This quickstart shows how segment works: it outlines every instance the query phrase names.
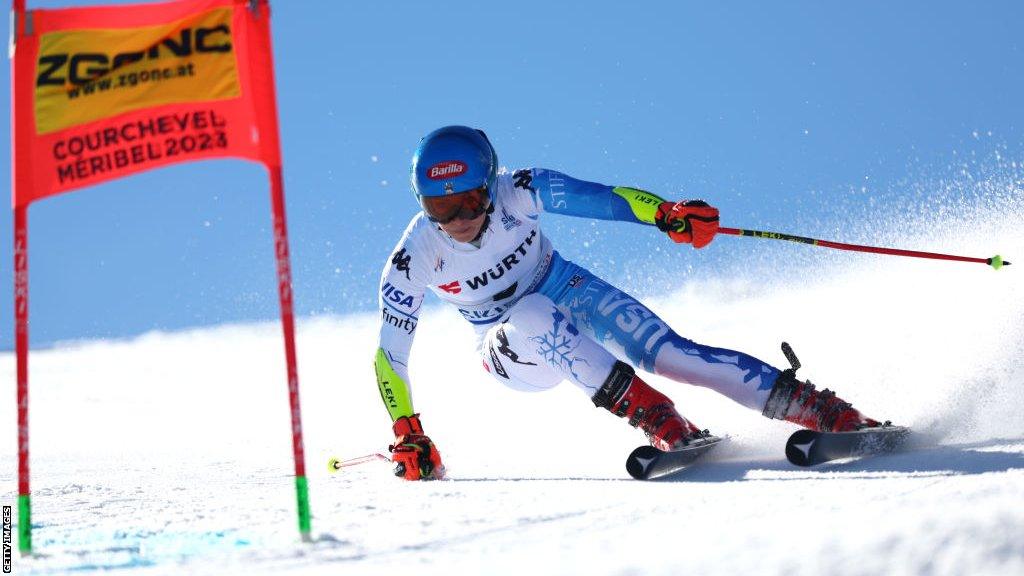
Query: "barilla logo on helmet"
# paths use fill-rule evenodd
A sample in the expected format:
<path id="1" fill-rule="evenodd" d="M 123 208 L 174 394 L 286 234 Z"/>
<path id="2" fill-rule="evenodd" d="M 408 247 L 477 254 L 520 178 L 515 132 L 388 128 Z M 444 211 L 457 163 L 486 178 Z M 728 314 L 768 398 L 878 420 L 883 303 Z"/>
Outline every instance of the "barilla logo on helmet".
<path id="1" fill-rule="evenodd" d="M 463 175 L 469 170 L 467 164 L 461 161 L 450 160 L 438 163 L 428 169 L 427 174 L 428 178 L 432 180 L 439 180 L 451 178 Z"/>

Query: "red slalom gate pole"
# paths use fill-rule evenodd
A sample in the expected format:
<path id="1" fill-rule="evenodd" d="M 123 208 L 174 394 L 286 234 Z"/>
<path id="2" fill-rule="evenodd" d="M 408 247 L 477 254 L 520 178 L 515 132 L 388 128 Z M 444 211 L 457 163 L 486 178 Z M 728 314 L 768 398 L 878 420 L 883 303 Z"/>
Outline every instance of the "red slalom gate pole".
<path id="1" fill-rule="evenodd" d="M 28 202 L 22 203 L 14 202 L 14 303 L 16 366 L 16 387 L 18 442 L 18 529 L 19 552 L 24 556 L 32 554 L 31 504 L 29 442 L 29 394 L 28 371 L 29 350 L 28 269 L 28 247 L 27 216 Z M 25 0 L 12 0 L 11 61 L 11 127 L 16 127 L 15 103 L 31 97 L 31 93 L 17 87 L 13 48 L 26 35 Z M 21 183 L 24 174 L 15 163 L 16 151 L 25 145 L 25 135 L 12 128 L 11 156 L 12 166 L 12 191 L 16 191 Z"/>
<path id="2" fill-rule="evenodd" d="M 789 241 L 842 250 L 922 258 L 987 264 L 997 270 L 1003 266 L 1012 264 L 998 255 L 988 258 L 980 258 L 900 249 L 850 244 L 774 232 L 723 227 L 718 227 L 718 233 L 723 234 Z"/>
<path id="3" fill-rule="evenodd" d="M 288 383 L 288 392 L 290 405 L 297 505 L 301 539 L 311 541 L 311 519 L 305 463 L 304 447 L 301 418 L 296 350 L 294 336 L 294 321 L 291 274 L 284 201 L 282 170 L 280 166 L 272 166 L 270 170 L 272 211 L 274 232 L 275 254 L 277 262 L 279 295 L 286 356 Z"/>
<path id="4" fill-rule="evenodd" d="M 28 273 L 27 250 L 27 205 L 15 207 L 14 262 L 15 269 L 14 278 L 15 330 L 17 365 L 18 474 L 19 550 L 22 555 L 32 554 L 30 478 L 29 449 L 29 436 L 28 337 Z"/>

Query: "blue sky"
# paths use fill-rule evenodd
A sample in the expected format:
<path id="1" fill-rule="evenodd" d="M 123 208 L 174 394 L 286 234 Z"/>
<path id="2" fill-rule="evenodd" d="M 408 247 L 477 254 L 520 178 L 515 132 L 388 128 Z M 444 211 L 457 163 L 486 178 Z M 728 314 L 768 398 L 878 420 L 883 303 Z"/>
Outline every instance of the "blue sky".
<path id="1" fill-rule="evenodd" d="M 671 198 L 703 197 L 721 208 L 723 225 L 778 230 L 842 240 L 867 240 L 861 220 L 900 209 L 928 183 L 956 171 L 966 158 L 1022 158 L 1024 66 L 1019 27 L 1024 18 L 1021 2 L 643 2 L 519 2 L 503 8 L 484 3 L 280 1 L 272 2 L 275 60 L 297 313 L 301 316 L 373 310 L 380 267 L 417 207 L 408 188 L 408 162 L 420 136 L 441 125 L 462 122 L 486 130 L 506 167 L 538 166 L 559 169 L 581 179 L 641 187 Z M 278 317 L 267 178 L 259 165 L 231 160 L 176 166 L 37 202 L 29 210 L 31 344 L 38 347 L 69 339 L 123 337 L 153 331 Z M 648 229 L 548 216 L 544 227 L 562 253 L 625 287 L 722 272 L 780 247 L 744 239 L 722 238 L 700 253 L 673 245 Z M 0 350 L 12 346 L 11 212 L 0 219 Z M 85 3 L 29 0 L 29 7 L 53 7 Z M 10 157 L 9 140 L 2 140 L 0 154 Z M 2 164 L 3 180 L 10 182 L 9 163 Z M 9 110 L 9 89 L 0 92 Z"/>

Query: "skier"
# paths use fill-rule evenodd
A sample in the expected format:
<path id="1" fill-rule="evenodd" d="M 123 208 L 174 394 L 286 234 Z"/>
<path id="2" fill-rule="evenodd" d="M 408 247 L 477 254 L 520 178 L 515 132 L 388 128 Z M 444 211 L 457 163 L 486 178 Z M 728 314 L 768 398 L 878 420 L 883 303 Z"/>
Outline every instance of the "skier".
<path id="1" fill-rule="evenodd" d="M 719 210 L 700 200 L 673 202 L 639 189 L 586 182 L 552 170 L 536 168 L 500 173 L 494 148 L 482 131 L 462 126 L 446 126 L 423 137 L 412 159 L 411 185 L 422 210 L 414 216 L 384 268 L 380 288 L 381 326 L 375 368 L 380 392 L 391 417 L 396 440 L 390 448 L 396 474 L 410 480 L 441 478 L 445 472 L 439 452 L 425 432 L 411 401 L 407 362 L 426 288 L 453 306 L 474 326 L 483 367 L 501 383 L 522 391 L 546 390 L 568 379 L 598 407 L 604 408 L 642 430 L 655 448 L 672 451 L 708 434 L 676 411 L 672 401 L 637 375 L 634 367 L 680 382 L 708 387 L 770 418 L 783 419 L 813 430 L 848 431 L 879 425 L 830 392 L 796 379 L 794 369 L 781 370 L 742 352 L 702 345 L 680 336 L 642 303 L 580 266 L 562 258 L 541 231 L 538 218 L 542 212 L 653 225 L 674 241 L 702 248 L 710 243 L 718 230 Z"/>

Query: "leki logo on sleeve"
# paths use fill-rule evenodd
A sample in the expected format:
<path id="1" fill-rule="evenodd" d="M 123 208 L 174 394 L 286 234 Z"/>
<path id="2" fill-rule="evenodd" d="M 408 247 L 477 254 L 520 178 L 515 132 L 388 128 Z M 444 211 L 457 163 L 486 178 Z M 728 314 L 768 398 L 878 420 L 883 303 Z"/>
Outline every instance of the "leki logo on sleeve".
<path id="1" fill-rule="evenodd" d="M 240 96 L 237 61 L 232 41 L 230 8 L 217 8 L 172 23 L 145 28 L 117 29 L 86 29 L 51 32 L 41 35 L 35 81 L 34 99 L 38 134 L 45 134 L 122 113 L 158 105 L 225 99 Z"/>

